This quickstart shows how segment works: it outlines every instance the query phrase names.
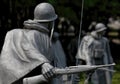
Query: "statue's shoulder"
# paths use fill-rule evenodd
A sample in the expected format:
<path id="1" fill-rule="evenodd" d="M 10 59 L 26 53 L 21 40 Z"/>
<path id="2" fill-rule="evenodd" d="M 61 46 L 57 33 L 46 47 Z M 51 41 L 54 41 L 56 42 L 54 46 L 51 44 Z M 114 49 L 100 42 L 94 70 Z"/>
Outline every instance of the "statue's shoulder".
<path id="1" fill-rule="evenodd" d="M 102 41 L 109 42 L 108 38 L 104 37 L 102 39 L 104 40 Z"/>
<path id="2" fill-rule="evenodd" d="M 83 40 L 87 42 L 93 41 L 94 39 L 91 35 L 87 35 L 83 37 Z"/>
<path id="3" fill-rule="evenodd" d="M 18 34 L 21 30 L 22 29 L 13 29 L 8 31 L 7 30 L 7 34 L 16 33 Z"/>

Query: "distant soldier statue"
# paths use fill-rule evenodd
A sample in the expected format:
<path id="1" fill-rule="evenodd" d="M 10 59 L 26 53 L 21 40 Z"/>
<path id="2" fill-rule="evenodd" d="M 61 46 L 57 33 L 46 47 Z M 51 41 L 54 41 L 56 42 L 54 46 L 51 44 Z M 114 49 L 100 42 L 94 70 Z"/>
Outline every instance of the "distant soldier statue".
<path id="1" fill-rule="evenodd" d="M 52 41 L 52 45 L 54 60 L 54 67 L 61 68 L 65 68 L 67 66 L 66 61 L 66 56 L 60 41 L 59 38 L 59 33 L 55 32 L 54 31 Z M 58 76 L 54 78 L 52 84 L 67 84 L 65 83 L 69 81 L 68 80 L 67 77 L 66 79 L 64 75 L 58 75 Z"/>
<path id="2" fill-rule="evenodd" d="M 78 52 L 76 57 L 80 64 L 83 62 L 81 61 L 85 61 L 86 63 L 86 65 L 102 65 L 109 64 L 113 63 L 113 59 L 111 55 L 109 44 L 109 42 L 107 38 L 103 37 L 104 34 L 106 29 L 105 25 L 102 23 L 98 23 L 97 25 L 96 23 L 95 30 L 90 33 L 90 35 L 88 35 L 84 36 L 79 47 Z M 103 70 L 97 70 L 92 74 L 91 74 L 92 72 L 87 74 L 87 78 L 89 79 L 86 79 L 88 83 L 89 84 L 111 84 L 112 82 L 112 72 L 107 71 Z M 113 67 L 109 67 L 108 69 L 113 69 Z"/>
<path id="3" fill-rule="evenodd" d="M 35 7 L 34 14 L 34 18 L 35 19 L 31 20 L 24 21 L 24 27 L 20 29 L 14 29 L 10 31 L 8 31 L 6 35 L 4 44 L 1 52 L 0 61 L 0 84 L 23 84 L 23 78 L 28 77 L 32 77 L 30 76 L 44 74 L 44 77 L 47 79 L 51 81 L 50 78 L 54 75 L 53 70 L 54 56 L 51 55 L 51 37 L 50 32 L 52 35 L 51 31 L 54 27 L 54 22 L 57 17 L 57 16 L 54 9 L 52 5 L 48 3 L 40 3 Z M 36 84 L 33 79 L 33 82 L 29 84 Z M 35 82 L 38 82 L 37 84 L 39 83 L 39 80 Z M 27 82 L 27 81 L 28 80 L 24 81 Z M 43 83 L 46 84 L 48 84 L 47 83 Z M 50 84 L 50 81 L 49 83 Z"/>

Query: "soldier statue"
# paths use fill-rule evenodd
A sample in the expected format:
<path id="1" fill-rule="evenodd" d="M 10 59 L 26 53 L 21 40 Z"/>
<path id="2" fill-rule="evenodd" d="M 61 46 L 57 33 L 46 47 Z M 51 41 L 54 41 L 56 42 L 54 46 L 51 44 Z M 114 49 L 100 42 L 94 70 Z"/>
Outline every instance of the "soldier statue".
<path id="1" fill-rule="evenodd" d="M 88 35 L 84 36 L 78 49 L 78 51 L 76 57 L 79 62 L 79 64 L 82 64 L 82 61 L 85 61 L 86 65 L 102 65 L 109 64 L 113 63 L 113 59 L 111 55 L 109 44 L 109 42 L 107 38 L 102 36 L 104 35 L 105 32 L 106 28 L 106 26 L 102 23 L 97 23 L 95 27 L 95 30 L 90 33 L 90 35 Z M 94 72 L 91 71 L 90 73 L 87 73 L 87 77 L 86 79 L 88 82 L 88 84 L 111 84 L 112 82 L 112 72 L 107 71 L 103 70 L 97 70 Z M 108 69 L 113 69 L 113 67 L 108 67 Z M 93 73 L 92 74 L 92 75 L 89 74 Z"/>
<path id="2" fill-rule="evenodd" d="M 0 60 L 0 84 L 23 84 L 23 78 L 41 74 L 44 74 L 44 77 L 49 80 L 54 74 L 53 71 L 54 56 L 51 55 L 51 44 L 50 32 L 52 35 L 51 31 L 54 27 L 54 22 L 57 17 L 57 16 L 54 9 L 52 5 L 48 3 L 40 3 L 35 7 L 34 14 L 34 19 L 32 20 L 28 20 L 24 21 L 24 27 L 20 29 L 14 29 L 7 32 L 4 43 L 1 53 Z M 50 82 L 48 83 L 50 84 Z M 47 84 L 46 82 L 45 84 Z"/>
<path id="3" fill-rule="evenodd" d="M 59 38 L 59 33 L 55 32 L 54 31 L 52 41 L 52 45 L 54 60 L 54 67 L 61 68 L 65 68 L 67 66 L 66 61 L 66 56 L 60 41 Z M 66 84 L 67 81 L 68 83 L 68 79 L 67 78 L 65 79 L 64 75 L 59 75 L 57 76 L 53 79 L 52 84 Z"/>

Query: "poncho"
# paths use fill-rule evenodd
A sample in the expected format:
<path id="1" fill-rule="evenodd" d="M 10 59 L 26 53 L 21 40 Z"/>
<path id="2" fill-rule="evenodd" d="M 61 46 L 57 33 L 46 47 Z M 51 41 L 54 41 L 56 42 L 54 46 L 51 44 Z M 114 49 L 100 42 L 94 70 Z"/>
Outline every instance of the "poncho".
<path id="1" fill-rule="evenodd" d="M 1 52 L 0 61 L 0 84 L 10 84 L 15 81 L 19 79 L 24 76 L 38 66 L 46 62 L 51 62 L 52 58 L 49 53 L 50 47 L 50 42 L 48 34 L 49 31 L 47 29 L 40 25 L 36 23 L 32 22 L 32 20 L 29 20 L 24 22 L 24 25 L 26 29 L 14 29 L 8 32 L 6 35 L 3 47 Z"/>

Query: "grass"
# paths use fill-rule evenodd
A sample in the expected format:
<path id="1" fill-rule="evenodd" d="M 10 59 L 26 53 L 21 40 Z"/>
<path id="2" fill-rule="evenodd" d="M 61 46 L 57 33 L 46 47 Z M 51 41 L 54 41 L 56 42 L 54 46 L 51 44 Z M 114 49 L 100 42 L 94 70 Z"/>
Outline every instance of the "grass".
<path id="1" fill-rule="evenodd" d="M 115 69 L 116 71 L 113 75 L 112 84 L 120 84 L 120 62 L 116 64 Z"/>
<path id="2" fill-rule="evenodd" d="M 113 84 L 120 84 L 120 61 L 118 64 L 117 62 L 114 68 L 116 72 L 113 74 L 112 83 Z M 80 83 L 78 84 L 84 84 L 84 79 L 85 81 L 84 74 L 85 73 L 81 73 L 80 76 L 81 80 L 80 78 Z"/>

